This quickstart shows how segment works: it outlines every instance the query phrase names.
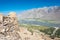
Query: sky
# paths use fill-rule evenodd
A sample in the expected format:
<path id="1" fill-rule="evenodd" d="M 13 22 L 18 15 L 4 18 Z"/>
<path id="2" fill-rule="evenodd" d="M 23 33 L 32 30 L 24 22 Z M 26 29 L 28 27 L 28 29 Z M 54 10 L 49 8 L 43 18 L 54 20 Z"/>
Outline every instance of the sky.
<path id="1" fill-rule="evenodd" d="M 60 6 L 60 0 L 0 0 L 0 13 L 7 14 L 9 12 L 14 11 L 18 13 L 24 10 L 26 10 L 36 8 L 44 7 L 47 6 L 45 7 L 54 6 Z"/>

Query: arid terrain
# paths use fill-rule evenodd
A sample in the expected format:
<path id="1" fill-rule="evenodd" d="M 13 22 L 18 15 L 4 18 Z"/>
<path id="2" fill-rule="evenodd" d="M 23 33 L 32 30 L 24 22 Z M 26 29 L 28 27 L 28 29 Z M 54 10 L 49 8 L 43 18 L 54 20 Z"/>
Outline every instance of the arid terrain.
<path id="1" fill-rule="evenodd" d="M 47 35 L 42 32 L 41 32 L 38 30 L 33 30 L 32 28 L 33 32 L 31 32 L 25 27 L 23 27 L 19 26 L 19 24 L 17 20 L 16 14 L 15 13 L 11 13 L 7 16 L 3 16 L 5 15 L 0 14 L 0 40 L 54 40 L 52 39 Z M 60 40 L 60 39 L 53 39 L 56 40 Z"/>

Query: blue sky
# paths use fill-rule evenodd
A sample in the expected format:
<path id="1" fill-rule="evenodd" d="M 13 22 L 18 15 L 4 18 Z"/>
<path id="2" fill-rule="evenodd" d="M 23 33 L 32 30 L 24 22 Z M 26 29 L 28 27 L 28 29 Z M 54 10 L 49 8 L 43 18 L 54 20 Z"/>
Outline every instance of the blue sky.
<path id="1" fill-rule="evenodd" d="M 42 7 L 49 6 L 60 6 L 60 0 L 0 0 L 0 12 L 5 13 L 7 14 L 8 12 L 13 11 L 17 12 L 17 13 L 21 11 L 30 9 Z"/>

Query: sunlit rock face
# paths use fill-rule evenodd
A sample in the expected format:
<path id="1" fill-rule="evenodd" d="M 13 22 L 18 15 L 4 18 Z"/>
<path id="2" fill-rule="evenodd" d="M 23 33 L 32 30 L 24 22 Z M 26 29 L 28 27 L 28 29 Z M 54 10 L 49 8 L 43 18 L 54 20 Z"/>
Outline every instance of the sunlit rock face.
<path id="1" fill-rule="evenodd" d="M 8 16 L 11 17 L 16 17 L 16 12 L 10 12 Z"/>
<path id="2" fill-rule="evenodd" d="M 0 22 L 4 21 L 3 20 L 3 16 L 4 15 L 0 14 Z"/>
<path id="3" fill-rule="evenodd" d="M 8 16 L 4 16 L 4 15 L 0 14 L 0 36 L 2 36 L 0 37 L 0 40 L 17 40 L 18 39 L 19 40 L 19 37 L 20 37 L 19 34 L 16 31 L 18 31 L 19 30 L 19 27 L 18 27 L 18 22 L 17 22 L 16 13 L 12 12 Z M 1 37 L 3 37 L 1 38 Z M 8 37 L 10 37 L 8 38 Z M 7 37 L 7 38 L 6 38 Z M 2 39 L 3 38 L 3 39 Z"/>
<path id="4" fill-rule="evenodd" d="M 3 16 L 4 15 L 0 14 L 0 30 L 2 30 L 3 22 L 2 24 L 3 20 Z"/>

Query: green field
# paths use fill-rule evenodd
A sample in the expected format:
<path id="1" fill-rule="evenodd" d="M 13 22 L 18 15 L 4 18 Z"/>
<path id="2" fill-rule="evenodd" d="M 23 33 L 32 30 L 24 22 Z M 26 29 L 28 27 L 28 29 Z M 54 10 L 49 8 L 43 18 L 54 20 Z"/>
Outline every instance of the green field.
<path id="1" fill-rule="evenodd" d="M 39 30 L 39 31 L 51 36 L 51 35 L 55 29 L 56 28 L 51 27 L 43 26 L 31 25 L 27 24 L 29 25 L 26 24 L 22 25 L 24 24 L 20 24 L 21 27 L 25 27 L 28 28 L 29 31 L 33 33 L 33 28 L 35 30 Z M 57 37 L 59 37 L 60 39 L 60 27 L 56 32 L 54 36 Z"/>
<path id="2" fill-rule="evenodd" d="M 60 21 L 52 20 L 45 20 L 38 18 L 28 18 L 24 19 L 18 19 L 21 20 L 27 20 L 34 21 L 45 22 L 51 23 L 60 24 Z"/>

